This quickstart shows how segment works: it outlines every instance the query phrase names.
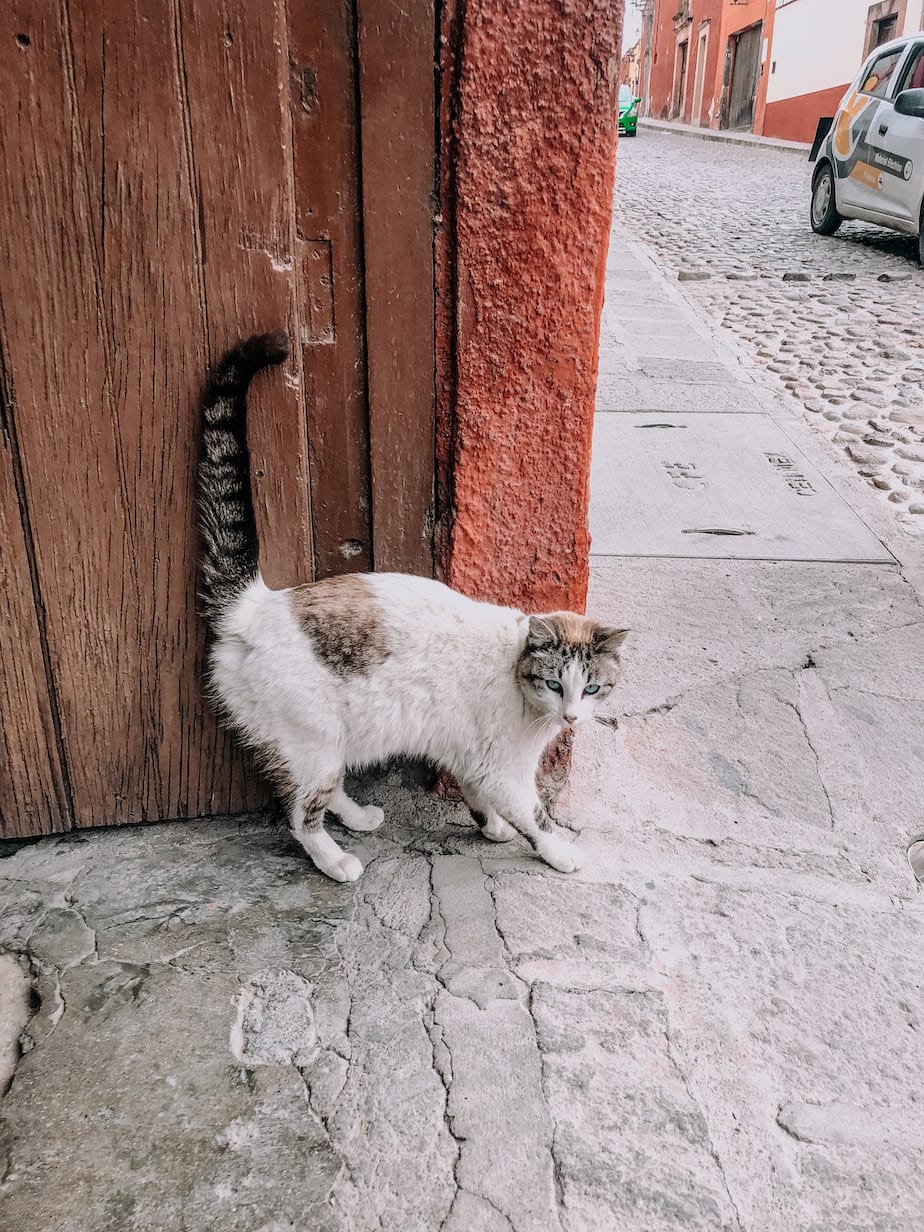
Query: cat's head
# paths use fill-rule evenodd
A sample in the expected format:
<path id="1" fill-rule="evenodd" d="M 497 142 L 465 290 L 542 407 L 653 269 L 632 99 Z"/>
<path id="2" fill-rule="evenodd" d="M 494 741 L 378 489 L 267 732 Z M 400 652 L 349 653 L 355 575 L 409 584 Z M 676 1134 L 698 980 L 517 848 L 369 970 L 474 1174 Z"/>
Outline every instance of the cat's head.
<path id="1" fill-rule="evenodd" d="M 594 718 L 597 708 L 613 689 L 620 672 L 620 650 L 629 630 L 603 625 L 574 613 L 559 612 L 528 617 L 526 643 L 518 663 L 517 672 L 520 686 L 532 708 L 564 728 L 573 728 Z"/>

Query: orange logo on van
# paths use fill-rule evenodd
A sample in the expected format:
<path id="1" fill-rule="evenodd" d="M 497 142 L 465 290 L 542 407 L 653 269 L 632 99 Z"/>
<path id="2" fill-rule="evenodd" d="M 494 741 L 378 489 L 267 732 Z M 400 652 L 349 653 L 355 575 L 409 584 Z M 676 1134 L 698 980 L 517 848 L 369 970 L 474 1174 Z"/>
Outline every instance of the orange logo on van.
<path id="1" fill-rule="evenodd" d="M 842 108 L 835 127 L 834 140 L 835 151 L 840 157 L 845 159 L 849 156 L 851 148 L 851 127 L 854 120 L 863 109 L 868 100 L 860 92 L 855 92 L 847 101 Z"/>

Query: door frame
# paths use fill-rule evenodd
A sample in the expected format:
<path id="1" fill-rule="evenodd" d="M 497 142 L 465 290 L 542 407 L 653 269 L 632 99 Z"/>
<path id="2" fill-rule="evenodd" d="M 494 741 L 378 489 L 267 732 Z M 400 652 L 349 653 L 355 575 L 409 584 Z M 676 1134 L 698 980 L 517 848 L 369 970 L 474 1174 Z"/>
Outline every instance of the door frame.
<path id="1" fill-rule="evenodd" d="M 689 58 L 689 37 L 687 32 L 677 40 L 675 54 L 673 92 L 671 114 L 673 118 L 683 119 L 683 113 Z"/>
<path id="2" fill-rule="evenodd" d="M 434 576 L 436 388 L 434 239 L 436 86 L 433 59 L 437 18 L 435 0 L 408 0 L 400 6 L 385 0 L 357 0 L 367 360 L 372 512 L 373 569 Z"/>
<path id="3" fill-rule="evenodd" d="M 694 79 L 694 88 L 691 118 L 691 123 L 697 126 L 702 126 L 702 111 L 705 86 L 705 76 L 709 39 L 709 22 L 705 21 L 699 29 L 697 43 L 697 55 Z"/>
<path id="4" fill-rule="evenodd" d="M 883 44 L 903 35 L 907 8 L 907 0 L 878 0 L 871 4 L 867 12 L 864 44 L 866 56 L 870 54 Z M 882 25 L 894 18 L 894 32 L 889 33 L 887 37 L 880 37 Z M 922 20 L 924 20 L 924 10 L 922 10 Z"/>

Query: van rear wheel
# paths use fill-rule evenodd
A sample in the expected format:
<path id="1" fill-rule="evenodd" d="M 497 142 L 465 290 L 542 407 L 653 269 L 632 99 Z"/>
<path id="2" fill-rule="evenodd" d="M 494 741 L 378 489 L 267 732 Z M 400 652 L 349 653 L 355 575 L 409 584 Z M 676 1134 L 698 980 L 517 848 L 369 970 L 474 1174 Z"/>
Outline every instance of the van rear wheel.
<path id="1" fill-rule="evenodd" d="M 813 185 L 811 208 L 811 225 L 814 232 L 824 236 L 833 235 L 839 228 L 843 220 L 836 207 L 833 170 L 829 163 L 824 163 L 816 174 Z"/>
<path id="2" fill-rule="evenodd" d="M 921 213 L 919 220 L 919 233 L 918 237 L 919 251 L 919 262 L 924 267 L 924 203 L 922 203 Z"/>

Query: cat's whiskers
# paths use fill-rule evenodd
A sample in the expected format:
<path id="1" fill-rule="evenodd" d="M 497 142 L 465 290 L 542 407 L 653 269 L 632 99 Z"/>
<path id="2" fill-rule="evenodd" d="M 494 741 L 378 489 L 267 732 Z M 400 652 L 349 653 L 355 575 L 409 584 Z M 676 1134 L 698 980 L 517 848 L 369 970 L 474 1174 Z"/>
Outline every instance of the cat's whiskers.
<path id="1" fill-rule="evenodd" d="M 559 726 L 558 722 L 550 716 L 546 715 L 539 715 L 528 724 L 526 730 L 526 735 L 531 735 L 535 732 L 537 732 L 543 727 L 547 727 L 550 733 Z"/>

